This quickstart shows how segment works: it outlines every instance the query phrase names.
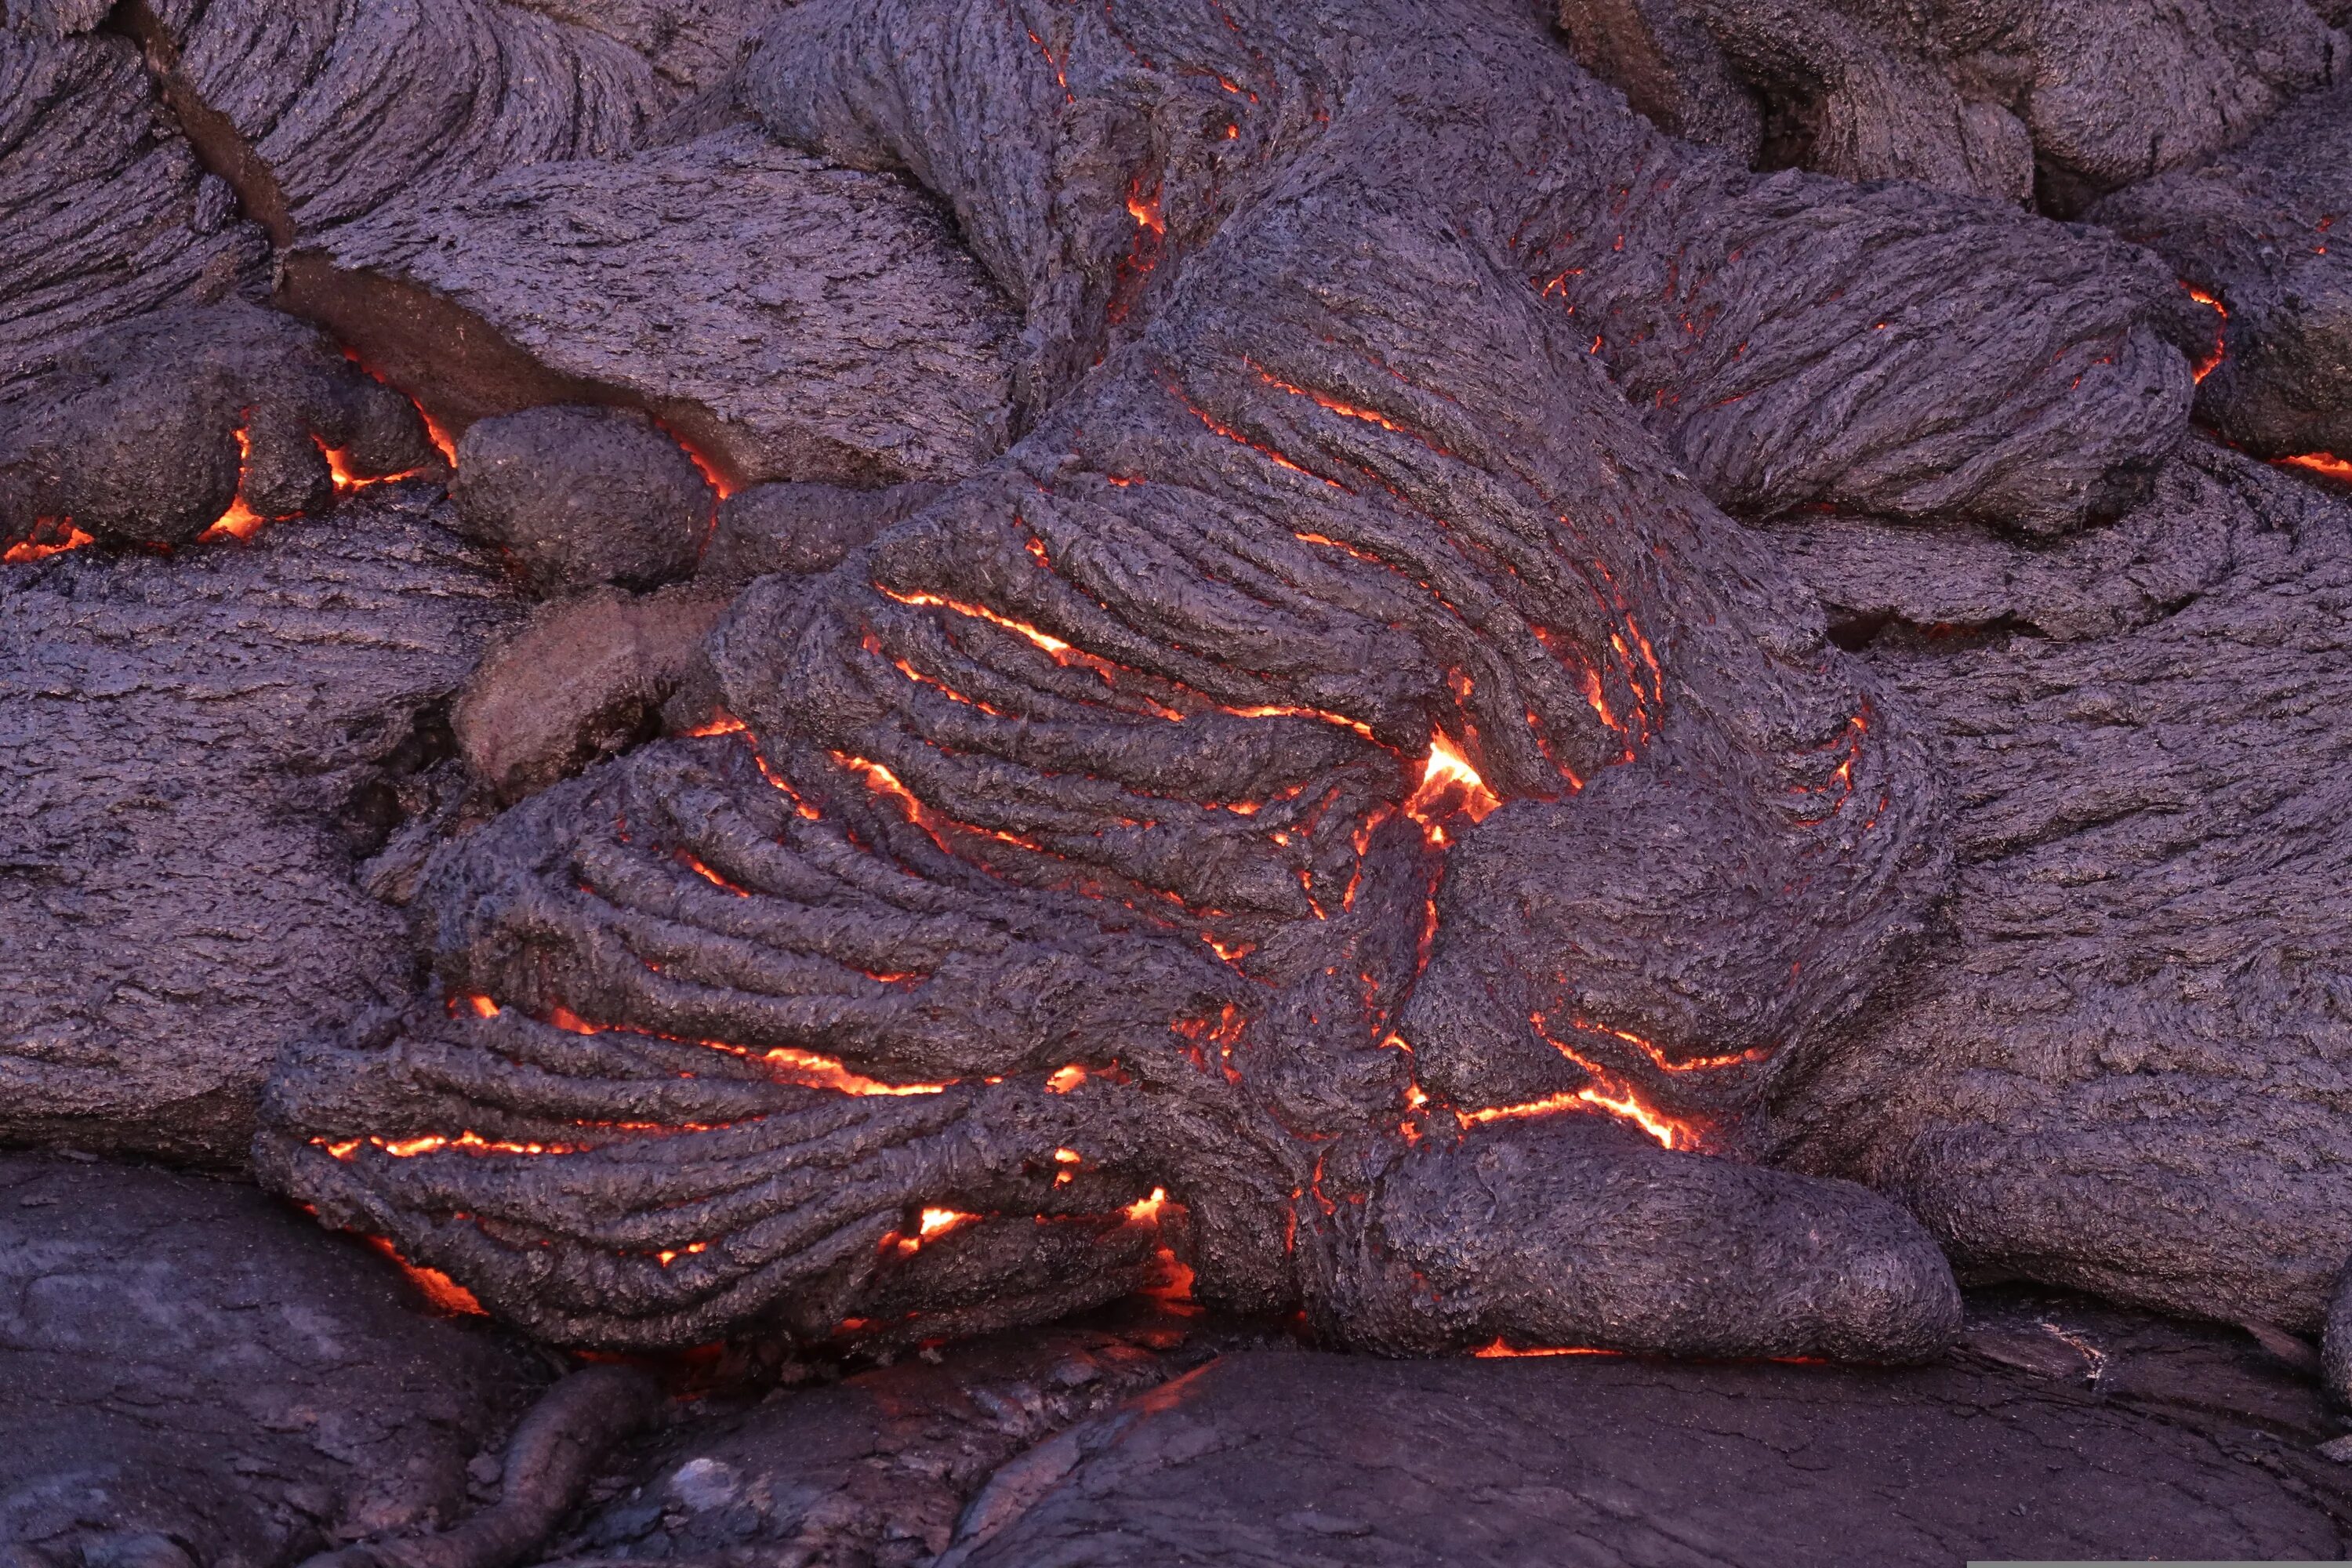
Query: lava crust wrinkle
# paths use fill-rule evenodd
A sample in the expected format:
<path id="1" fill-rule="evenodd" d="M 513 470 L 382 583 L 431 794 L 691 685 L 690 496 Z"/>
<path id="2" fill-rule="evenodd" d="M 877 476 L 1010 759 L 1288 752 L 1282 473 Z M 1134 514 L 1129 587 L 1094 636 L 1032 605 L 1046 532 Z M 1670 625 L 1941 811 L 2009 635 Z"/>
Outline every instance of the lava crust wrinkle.
<path id="1" fill-rule="evenodd" d="M 1958 1320 L 1944 1258 L 1904 1211 L 1858 1185 L 1755 1165 L 1766 1086 L 1844 1029 L 1923 923 L 1950 873 L 1941 801 L 1901 702 L 1826 642 L 1819 610 L 1760 541 L 1727 515 L 1825 503 L 2061 533 L 2129 504 L 2185 427 L 2179 289 L 2143 252 L 1966 200 L 1788 174 L 1761 178 L 1658 134 L 1564 57 L 1520 6 L 1164 1 L 1082 12 L 994 0 L 803 5 L 775 21 L 747 65 L 745 96 L 774 134 L 854 166 L 904 168 L 948 203 L 974 254 L 1026 314 L 1014 374 L 1037 422 L 1004 456 L 819 576 L 754 583 L 713 637 L 735 730 L 652 745 L 532 798 L 438 857 L 423 892 L 443 1005 L 283 1064 L 256 1158 L 289 1192 L 464 1282 L 493 1310 L 570 1343 L 684 1344 L 761 1316 L 811 1336 L 912 1340 L 1053 1315 L 1152 1279 L 1234 1308 L 1299 1310 L 1332 1342 L 1416 1352 L 1505 1341 L 1734 1355 L 1932 1353 Z M 2050 284 L 2021 310 L 2001 279 Z"/>

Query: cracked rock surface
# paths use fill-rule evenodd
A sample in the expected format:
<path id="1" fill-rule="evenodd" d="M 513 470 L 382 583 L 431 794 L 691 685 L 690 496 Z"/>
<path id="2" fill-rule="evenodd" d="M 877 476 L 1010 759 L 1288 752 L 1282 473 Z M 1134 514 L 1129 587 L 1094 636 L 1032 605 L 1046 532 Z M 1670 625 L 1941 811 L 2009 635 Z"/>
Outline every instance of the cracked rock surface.
<path id="1" fill-rule="evenodd" d="M 2151 504 L 2114 528 L 2046 552 L 1957 531 L 1930 538 L 1858 521 L 1789 528 L 1791 553 L 1824 601 L 1878 631 L 1861 656 L 1902 692 L 1953 784 L 1958 881 L 1940 927 L 1878 1013 L 1779 1106 L 1795 1159 L 1899 1193 L 1962 1267 L 2069 1285 L 2174 1310 L 2316 1331 L 2352 1243 L 2352 1089 L 2342 992 L 2352 837 L 2342 799 L 2346 742 L 2336 695 L 2352 677 L 2352 511 L 2303 479 L 2200 443 L 2168 470 Z"/>
<path id="2" fill-rule="evenodd" d="M 1857 180 L 1901 179 L 2071 215 L 2101 193 L 2192 162 L 2240 142 L 2295 95 L 2347 80 L 2352 67 L 2345 9 L 2334 0 L 2183 0 L 2158 5 L 2129 0 L 1937 0 L 1899 6 L 1857 0 L 1559 0 L 1560 23 L 1581 61 L 1624 89 L 1634 107 L 1671 131 L 1764 166 L 1801 166 Z"/>
<path id="3" fill-rule="evenodd" d="M 192 545 L 170 558 L 82 549 L 0 571 L 0 782 L 10 806 L 0 825 L 1 1134 L 228 1163 L 243 1162 L 260 1083 L 281 1046 L 408 995 L 414 982 L 404 915 L 355 887 L 352 872 L 404 816 L 423 769 L 448 749 L 438 716 L 492 634 L 520 614 L 507 574 L 436 521 L 436 490 L 370 490 L 321 519 L 268 524 L 251 542 Z"/>
<path id="4" fill-rule="evenodd" d="M 1958 1561 L 2160 1557 L 2332 1560 L 2352 1542 L 2352 1472 L 2312 1450 L 2339 1428 L 2313 1388 L 2230 1331 L 2187 1330 L 2063 1299 L 1978 1298 L 1959 1348 L 1947 1363 L 1917 1370 L 1669 1363 L 1602 1356 L 1400 1363 L 1286 1351 L 1232 1353 L 1066 1432 L 1000 1469 L 967 1508 L 941 1568 L 1022 1568 L 1179 1561 L 1209 1568 L 1387 1568 L 1439 1562 L 1484 1568 L 1643 1563 L 1675 1568 L 1805 1568 L 1828 1561 L 1921 1565 Z"/>
<path id="5" fill-rule="evenodd" d="M 1854 1184 L 1696 1154 L 1759 1152 L 1769 1084 L 1841 1034 L 1926 927 L 1949 872 L 1942 794 L 1905 707 L 1832 647 L 1805 591 L 1728 515 L 1829 505 L 2061 538 L 2137 506 L 2183 434 L 2203 312 L 2147 253 L 2105 237 L 1908 187 L 1749 174 L 1632 117 L 1517 5 L 1246 6 L 1170 0 L 1099 16 L 956 0 L 798 6 L 772 22 L 746 65 L 744 97 L 769 132 L 848 164 L 908 170 L 948 205 L 973 255 L 1024 313 L 1013 375 L 1037 422 L 1011 449 L 814 579 L 764 578 L 736 602 L 713 644 L 734 734 L 656 742 L 533 796 L 436 859 L 421 892 L 439 989 L 394 1029 L 289 1056 L 257 1152 L 269 1180 L 463 1278 L 490 1307 L 571 1343 L 686 1345 L 756 1317 L 822 1337 L 851 1320 L 896 1342 L 1054 1315 L 1132 1289 L 1165 1247 L 1220 1305 L 1306 1312 L 1334 1342 L 1424 1352 L 1515 1339 L 1713 1353 L 1921 1356 L 1951 1332 L 1958 1303 L 1942 1258 L 1900 1210 Z M 924 1210 L 972 1216 L 924 1243 Z"/>
<path id="6" fill-rule="evenodd" d="M 0 1154 L 0 1554 L 26 1568 L 95 1568 L 121 1563 L 286 1568 L 338 1540 L 450 1519 L 467 1507 L 467 1466 L 495 1446 L 547 1377 L 545 1366 L 470 1321 L 442 1316 L 393 1264 L 251 1188 L 220 1181 L 37 1155 Z"/>
<path id="7" fill-rule="evenodd" d="M 289 257 L 284 297 L 292 309 L 327 322 L 452 429 L 541 402 L 617 402 L 650 410 L 683 437 L 733 486 L 782 479 L 867 485 L 963 477 L 1003 447 L 1012 434 L 1011 342 L 1018 319 L 961 246 L 935 202 L 901 175 L 850 169 L 776 145 L 753 127 L 737 127 L 698 141 L 614 160 L 520 163 L 443 200 L 404 199 Z"/>
<path id="8" fill-rule="evenodd" d="M 2263 457 L 2352 452 L 2352 248 L 2329 239 L 2338 225 L 2352 220 L 2352 79 L 2330 90 L 2313 92 L 2284 109 L 2249 140 L 2203 162 L 2124 189 L 2099 203 L 2087 216 L 2156 251 L 2221 312 L 2212 349 L 2200 364 L 2197 417 L 2227 438 Z"/>
<path id="9" fill-rule="evenodd" d="M 67 36 L 12 9 L 0 19 L 0 428 L 23 416 L 29 385 L 65 352 L 90 332 L 166 305 L 213 301 L 266 283 L 267 237 L 257 226 L 239 220 L 232 190 L 204 168 L 158 96 L 133 44 L 120 37 Z"/>

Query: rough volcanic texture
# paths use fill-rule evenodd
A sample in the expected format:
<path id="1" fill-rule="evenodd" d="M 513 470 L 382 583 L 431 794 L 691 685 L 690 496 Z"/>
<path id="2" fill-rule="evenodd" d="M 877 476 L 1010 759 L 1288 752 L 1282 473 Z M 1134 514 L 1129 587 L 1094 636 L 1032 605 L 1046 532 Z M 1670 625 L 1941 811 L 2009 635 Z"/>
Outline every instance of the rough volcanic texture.
<path id="1" fill-rule="evenodd" d="M 0 1136 L 241 1162 L 260 1082 L 281 1045 L 408 994 L 413 977 L 403 917 L 352 886 L 352 865 L 391 828 L 414 773 L 447 744 L 436 717 L 492 632 L 514 616 L 504 573 L 434 523 L 425 492 L 374 491 L 324 520 L 266 525 L 250 543 L 196 544 L 170 558 L 80 549 L 30 565 L 0 567 Z"/>
<path id="2" fill-rule="evenodd" d="M 2091 209 L 2088 217 L 2156 250 L 2219 310 L 2212 349 L 2200 365 L 2198 419 L 2256 454 L 2273 457 L 2316 453 L 2352 454 L 2352 247 L 2330 241 L 2336 224 L 2352 218 L 2352 81 L 2332 91 L 2310 95 L 2276 116 L 2251 141 L 2206 162 L 2120 191 Z"/>
<path id="3" fill-rule="evenodd" d="M 391 199 L 465 189 L 518 163 L 609 155 L 627 149 L 663 106 L 667 96 L 645 58 L 614 38 L 496 0 L 422 0 L 404 5 L 358 5 L 318 0 L 125 0 L 115 21 L 139 39 L 169 105 L 207 163 L 234 186 L 246 216 L 260 222 L 281 248 L 364 216 Z"/>
<path id="4" fill-rule="evenodd" d="M 467 1466 L 522 1413 L 545 1370 L 483 1331 L 478 1319 L 453 1321 L 395 1268 L 350 1237 L 333 1237 L 248 1186 L 16 1153 L 0 1157 L 0 1538 L 28 1568 L 97 1568 L 112 1563 L 277 1568 L 365 1531 L 426 1525 L 461 1512 L 467 1501 Z"/>
<path id="5" fill-rule="evenodd" d="M 607 35 L 648 58 L 659 79 L 679 89 L 707 89 L 720 83 L 747 50 L 756 27 L 772 8 L 776 0 L 508 0 L 509 4 L 540 13 L 569 25 Z"/>
<path id="6" fill-rule="evenodd" d="M 808 1568 L 919 1568 L 950 1543 L 959 1512 L 996 1469 L 1064 1429 L 1199 1363 L 1209 1352 L 1161 1355 L 1118 1332 L 1075 1329 L 987 1339 L 852 1375 L 832 1385 L 777 1389 L 755 1405 L 720 1395 L 684 1407 L 681 1423 L 630 1468 L 626 1480 L 575 1530 L 541 1548 L 551 1560 L 699 1556 L 731 1552 Z"/>
<path id="7" fill-rule="evenodd" d="M 1901 6 L 1850 0 L 1559 0 L 1560 25 L 1580 60 L 1623 89 L 1633 105 L 1668 130 L 1768 166 L 1797 165 L 1856 180 L 1899 179 L 2072 214 L 2100 193 L 2189 163 L 2242 140 L 2294 95 L 2352 79 L 2352 49 L 2339 8 L 2308 0 L 1996 0 L 1991 4 L 1943 0 Z"/>
<path id="8" fill-rule="evenodd" d="M 1926 1567 L 1967 1560 L 2333 1558 L 2352 1543 L 2352 1473 L 2311 1451 L 2335 1427 L 2308 1385 L 2214 1337 L 2062 1303 L 2025 1301 L 1983 1311 L 1950 1363 L 1916 1371 L 1675 1364 L 1619 1358 L 1394 1363 L 1289 1352 L 1232 1354 L 1044 1445 L 1003 1468 L 969 1506 L 941 1568 L 1019 1568 L 1178 1561 L 1208 1568 L 1377 1568 L 1643 1563 L 1683 1568 L 1809 1568 L 1827 1561 Z"/>
<path id="9" fill-rule="evenodd" d="M 0 22 L 0 430 L 24 416 L 22 403 L 32 382 L 88 333 L 167 304 L 213 300 L 261 281 L 267 238 L 258 228 L 238 221 L 231 191 L 202 167 L 159 102 L 134 46 L 119 37 L 38 37 L 37 18 L 16 18 Z"/>
<path id="10" fill-rule="evenodd" d="M 1703 1157 L 1753 1149 L 1766 1085 L 1842 1030 L 1922 926 L 1948 871 L 1937 791 L 1899 703 L 1825 643 L 1818 611 L 1762 543 L 1715 509 L 1838 502 L 2059 532 L 2128 503 L 2181 434 L 2190 373 L 2157 330 L 2190 303 L 2145 251 L 1913 188 L 1751 174 L 1654 132 L 1502 0 L 1378 8 L 1166 0 L 1100 15 L 961 0 L 804 5 L 778 18 L 748 68 L 748 96 L 775 131 L 849 163 L 906 166 L 949 204 L 975 254 L 1027 311 L 1019 375 L 1047 412 L 1008 455 L 814 581 L 764 578 L 717 633 L 717 667 L 741 733 L 654 745 L 536 796 L 438 857 L 422 895 L 444 997 L 404 1023 L 290 1058 L 257 1152 L 274 1182 L 466 1280 L 492 1309 L 565 1342 L 685 1344 L 763 1314 L 801 1333 L 914 1339 L 1045 1316 L 1127 1289 L 1171 1252 L 1203 1300 L 1304 1312 L 1336 1340 L 1405 1352 L 1516 1340 L 1733 1354 L 1920 1355 L 1948 1335 L 1958 1305 L 1941 1258 L 1898 1209 L 1857 1187 Z"/>
<path id="11" fill-rule="evenodd" d="M 395 478 L 446 472 L 425 424 L 408 400 L 361 372 L 305 324 L 238 299 L 158 311 L 95 332 L 58 356 L 49 372 L 28 384 L 20 416 L 0 430 L 0 545 L 14 563 L 83 542 L 178 546 L 205 536 L 245 538 L 268 521 L 322 512 L 338 496 Z"/>
<path id="12" fill-rule="evenodd" d="M 647 589 L 689 574 L 710 531 L 717 499 L 687 454 L 641 414 L 589 406 L 556 405 L 534 408 L 478 424 L 467 431 L 458 447 L 459 474 L 450 491 L 460 531 L 501 552 L 541 594 L 612 584 Z"/>
<path id="13" fill-rule="evenodd" d="M 965 476 L 1005 447 L 1013 416 L 1007 353 L 1018 321 L 929 199 L 902 177 L 850 170 L 777 147 L 754 128 L 744 127 L 623 160 L 519 166 L 449 199 L 401 202 L 289 258 L 285 288 L 291 307 L 326 321 L 451 428 L 547 401 L 618 402 L 648 408 L 686 438 L 730 483 L 812 479 L 863 485 Z"/>
<path id="14" fill-rule="evenodd" d="M 1873 1018 L 1780 1105 L 1795 1158 L 1899 1194 L 1965 1269 L 2049 1280 L 2190 1313 L 2316 1331 L 2352 1247 L 2352 1046 L 2343 1016 L 2352 859 L 2341 708 L 2352 672 L 2352 510 L 2279 471 L 2201 443 L 2165 475 L 2158 500 L 2115 529 L 2042 553 L 1958 529 L 1932 536 L 1848 520 L 1792 526 L 1791 555 L 1925 729 L 1951 785 L 1958 877 L 1947 918 Z"/>
<path id="15" fill-rule="evenodd" d="M 696 574 L 699 583 L 739 589 L 755 577 L 776 572 L 815 576 L 836 567 L 847 555 L 938 497 L 939 487 L 918 482 L 871 491 L 814 482 L 758 485 L 736 494 L 721 505 L 712 537 Z"/>
<path id="16" fill-rule="evenodd" d="M 668 728 L 686 730 L 711 721 L 718 693 L 701 645 L 725 606 L 725 599 L 688 588 L 639 597 L 607 590 L 550 605 L 482 659 L 452 710 L 451 729 L 467 763 L 500 800 L 512 801 L 575 773 L 591 762 L 623 751 Z"/>

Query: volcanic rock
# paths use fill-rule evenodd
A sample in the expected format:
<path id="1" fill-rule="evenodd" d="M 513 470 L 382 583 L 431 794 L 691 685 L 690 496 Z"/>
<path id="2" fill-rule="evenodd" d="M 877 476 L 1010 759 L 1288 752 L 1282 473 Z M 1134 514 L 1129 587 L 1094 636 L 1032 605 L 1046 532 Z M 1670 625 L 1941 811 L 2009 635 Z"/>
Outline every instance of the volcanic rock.
<path id="1" fill-rule="evenodd" d="M 2352 1264 L 2348 1264 L 2338 1282 L 2324 1330 L 2324 1375 L 2326 1385 L 2340 1405 L 2352 1409 Z"/>
<path id="2" fill-rule="evenodd" d="M 1204 1304 L 1305 1314 L 1332 1342 L 1416 1352 L 1493 1341 L 1751 1354 L 1924 1355 L 1951 1331 L 1954 1290 L 1943 1258 L 1900 1208 L 1854 1185 L 1738 1162 L 1768 1147 L 1767 1089 L 1849 1026 L 1927 929 L 1949 872 L 1942 797 L 1900 702 L 1828 644 L 1820 611 L 1764 542 L 1720 511 L 1840 504 L 2050 536 L 2128 509 L 2183 436 L 2191 372 L 2165 337 L 2203 313 L 2139 247 L 1913 187 L 1749 174 L 1648 127 L 1505 0 L 1058 8 L 821 0 L 779 15 L 746 67 L 746 98 L 773 132 L 847 164 L 908 167 L 950 205 L 973 254 L 1026 310 L 1019 373 L 1045 410 L 1014 447 L 814 579 L 768 575 L 742 595 L 712 642 L 735 733 L 654 742 L 533 796 L 443 853 L 419 894 L 440 992 L 388 1028 L 289 1057 L 256 1152 L 276 1184 L 465 1280 L 489 1308 L 567 1343 L 684 1346 L 747 1322 L 895 1343 L 1055 1316 L 1134 1288 L 1169 1254 Z M 924 1241 L 926 1211 L 973 1216 Z"/>
<path id="3" fill-rule="evenodd" d="M 394 197 L 464 189 L 517 163 L 613 154 L 629 147 L 668 99 L 646 59 L 614 38 L 496 0 L 427 0 L 410 5 L 353 7 L 328 0 L 125 0 L 117 21 L 138 40 L 172 110 L 207 164 L 233 185 L 245 215 L 262 224 L 280 248 L 363 216 Z"/>
<path id="4" fill-rule="evenodd" d="M 1980 1304 L 1961 1352 L 1948 1363 L 1916 1370 L 1672 1363 L 1608 1356 L 1401 1363 L 1279 1351 L 1234 1353 L 1062 1434 L 1002 1468 L 967 1507 L 941 1568 L 1181 1562 L 1209 1568 L 1642 1563 L 1808 1568 L 1830 1561 L 1910 1566 L 1976 1560 L 2333 1558 L 2347 1548 L 2352 1479 L 2312 1448 L 2336 1428 L 2309 1384 L 2291 1380 L 2245 1343 L 2066 1302 L 2024 1300 Z"/>
<path id="5" fill-rule="evenodd" d="M 609 162 L 537 163 L 442 199 L 398 203 L 288 258 L 284 296 L 293 309 L 325 321 L 456 431 L 478 419 L 547 402 L 616 402 L 646 408 L 684 437 L 730 484 L 809 479 L 860 485 L 963 477 L 1002 449 L 1012 433 L 1011 343 L 1018 321 L 932 200 L 903 176 L 844 168 L 775 146 L 755 128 L 739 127 L 699 141 Z"/>
<path id="6" fill-rule="evenodd" d="M 686 451 L 641 414 L 619 409 L 557 405 L 479 422 L 467 431 L 458 447 L 458 476 L 451 492 L 460 531 L 503 552 L 541 594 L 613 584 L 647 589 L 688 574 L 709 533 L 717 499 Z"/>
<path id="7" fill-rule="evenodd" d="M 939 495 L 939 487 L 918 482 L 868 491 L 814 482 L 758 485 L 732 496 L 720 506 L 717 527 L 698 573 L 698 581 L 736 588 L 771 572 L 814 575 L 832 569 L 849 554 Z"/>
<path id="8" fill-rule="evenodd" d="M 993 1337 L 856 1373 L 831 1385 L 778 1389 L 749 1408 L 720 1394 L 688 1406 L 683 1422 L 630 1468 L 628 1485 L 575 1531 L 541 1549 L 552 1560 L 629 1555 L 689 1559 L 709 1553 L 750 1552 L 813 1568 L 917 1568 L 950 1544 L 959 1512 L 993 1471 L 1054 1435 L 1181 1372 L 1210 1352 L 1156 1353 L 1122 1332 L 1072 1329 Z"/>
<path id="9" fill-rule="evenodd" d="M 0 14 L 0 430 L 26 416 L 27 388 L 89 332 L 170 304 L 209 302 L 265 282 L 266 236 L 238 218 L 228 186 L 205 172 L 157 98 L 134 46 L 120 37 L 42 36 L 41 18 L 18 5 Z"/>
<path id="10" fill-rule="evenodd" d="M 537 1359 L 484 1331 L 478 1318 L 455 1319 L 391 1263 L 241 1184 L 33 1155 L 0 1155 L 0 1537 L 26 1568 L 202 1563 L 280 1568 L 341 1539 L 452 1518 L 467 1504 L 467 1464 L 505 1433 L 546 1374 Z"/>
<path id="11" fill-rule="evenodd" d="M 448 744 L 440 713 L 492 634 L 518 616 L 503 572 L 438 525 L 431 490 L 398 487 L 367 492 L 328 521 L 266 524 L 249 543 L 195 544 L 171 557 L 112 557 L 89 547 L 0 572 L 0 1136 L 241 1163 L 260 1082 L 281 1045 L 408 994 L 413 979 L 403 916 L 352 886 L 352 868 L 399 819 L 402 794 Z"/>
<path id="12" fill-rule="evenodd" d="M 707 718 L 716 702 L 716 684 L 702 651 L 702 641 L 726 606 L 723 597 L 672 590 L 640 598 L 608 590 L 549 605 L 483 658 L 457 701 L 451 716 L 454 736 L 469 766 L 504 802 L 521 798 L 659 731 L 667 716 L 674 728 L 687 728 Z"/>
<path id="13" fill-rule="evenodd" d="M 355 368 L 307 325 L 234 298 L 211 307 L 185 307 L 148 314 L 91 334 L 58 356 L 52 369 L 29 385 L 23 417 L 0 436 L 0 543 L 42 550 L 47 535 L 61 529 L 107 542 L 180 545 L 212 531 L 242 537 L 267 521 L 322 511 L 341 489 L 356 489 L 391 478 L 446 471 L 424 423 L 407 400 Z"/>
<path id="14" fill-rule="evenodd" d="M 1923 726 L 1953 790 L 1958 877 L 1946 916 L 1870 1018 L 1776 1095 L 1785 1159 L 1870 1182 L 1911 1205 L 1965 1271 L 2052 1281 L 2184 1313 L 2316 1331 L 2352 1247 L 2352 1121 L 2339 975 L 2352 958 L 2352 814 L 2346 810 L 2340 706 L 2352 697 L 2352 510 L 2277 470 L 2202 442 L 2165 472 L 2156 501 L 2113 530 L 2043 552 L 1957 530 L 1931 539 L 1884 523 L 1792 524 L 1792 557 Z"/>
<path id="15" fill-rule="evenodd" d="M 2331 91 L 2310 94 L 2277 115 L 2251 140 L 2205 162 L 2116 192 L 2085 216 L 2157 250 L 2189 286 L 2212 300 L 2214 342 L 2204 361 L 2196 407 L 2200 420 L 2255 454 L 2275 457 L 2318 452 L 2352 453 L 2352 249 L 2329 243 L 2334 225 L 2352 216 L 2352 80 Z"/>
<path id="16" fill-rule="evenodd" d="M 1895 7 L 1852 0 L 1559 0 L 1560 25 L 1582 63 L 1624 89 L 1633 106 L 1668 130 L 1769 168 L 1796 165 L 1855 180 L 1899 179 L 2073 214 L 2100 193 L 2195 161 L 2241 141 L 2294 95 L 2347 80 L 2352 60 L 2341 7 L 2311 0 L 2196 0 L 2157 7 L 2126 0 L 2006 0 L 1996 5 L 1945 4 Z"/>

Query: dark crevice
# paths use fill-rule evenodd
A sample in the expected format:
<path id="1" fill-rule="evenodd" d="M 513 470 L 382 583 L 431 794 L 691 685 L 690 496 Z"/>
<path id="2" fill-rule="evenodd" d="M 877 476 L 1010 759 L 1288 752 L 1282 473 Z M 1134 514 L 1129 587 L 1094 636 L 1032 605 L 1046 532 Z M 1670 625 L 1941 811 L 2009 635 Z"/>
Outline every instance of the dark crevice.
<path id="1" fill-rule="evenodd" d="M 278 249 L 291 244 L 295 228 L 275 174 L 226 115 L 205 101 L 181 70 L 179 44 L 145 0 L 119 0 L 100 26 L 136 42 L 164 104 L 176 120 L 199 163 L 231 187 L 243 216 L 261 225 Z"/>

